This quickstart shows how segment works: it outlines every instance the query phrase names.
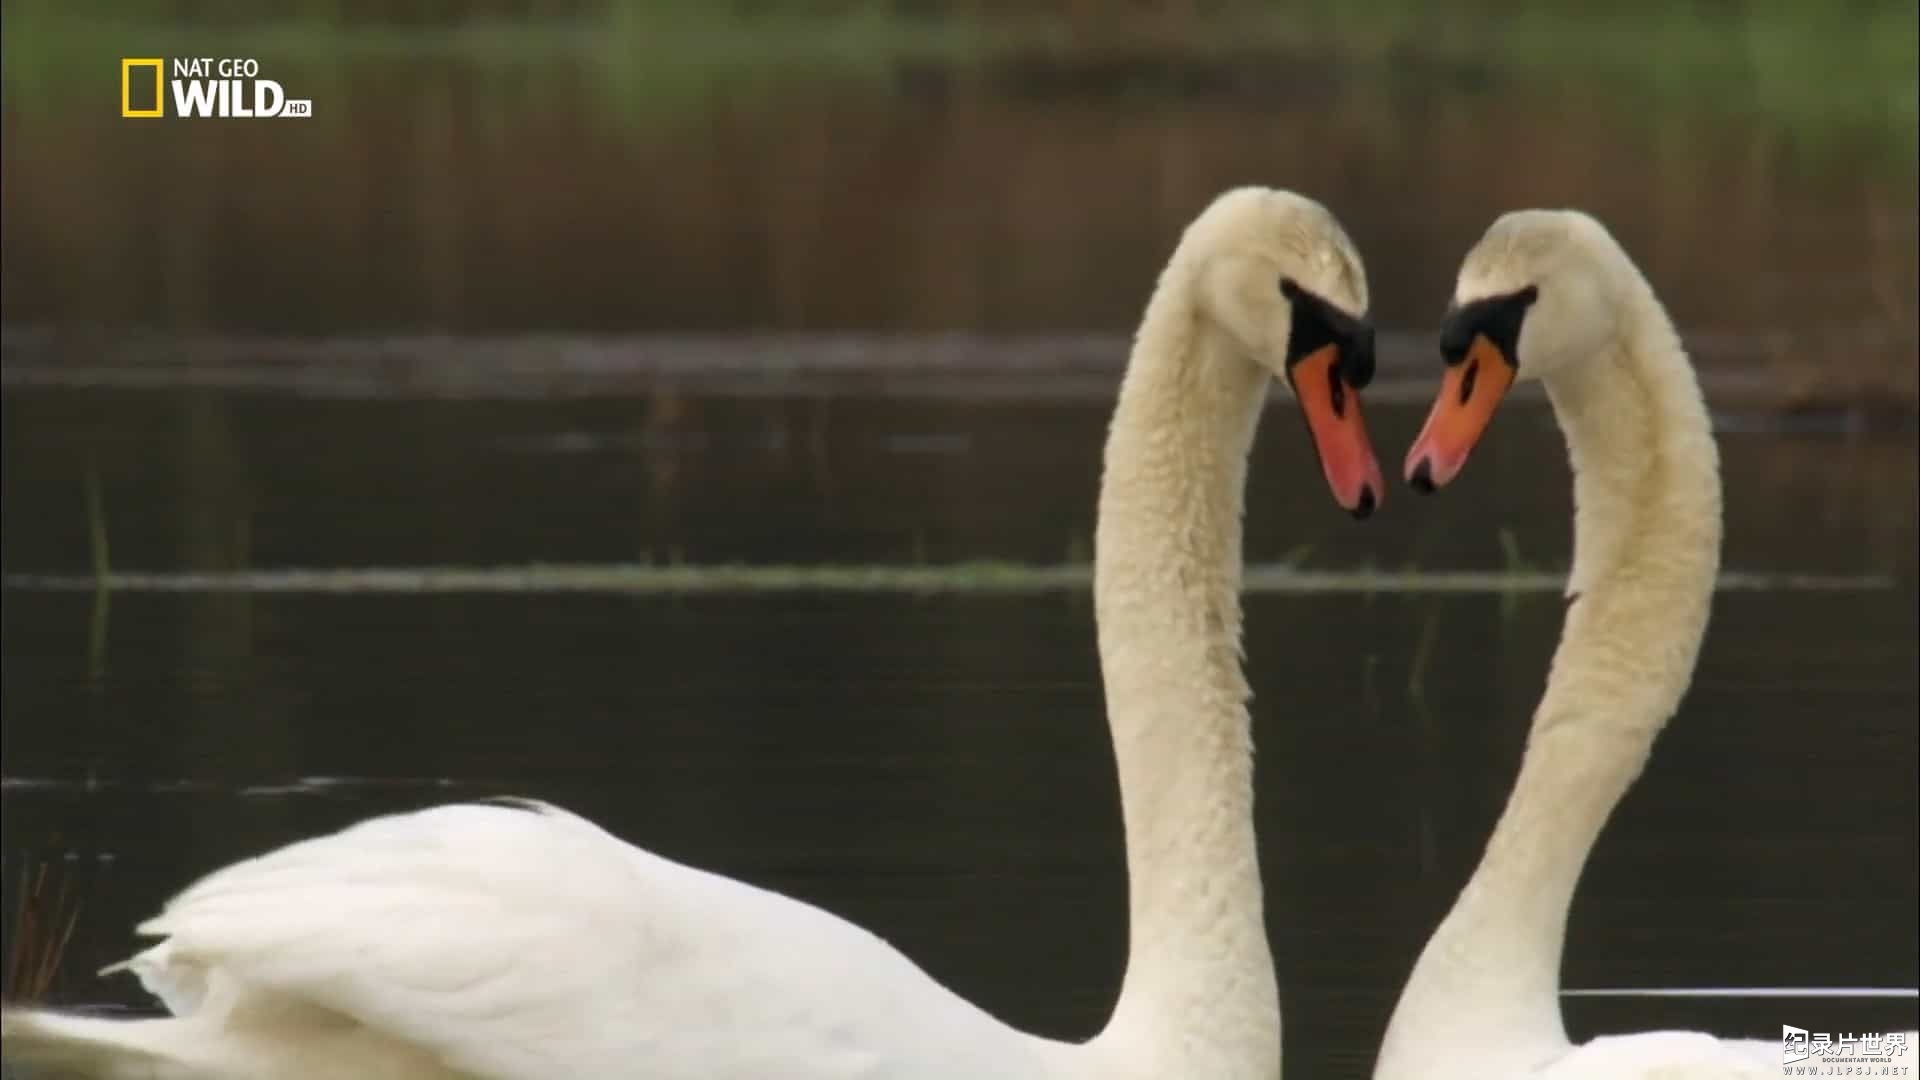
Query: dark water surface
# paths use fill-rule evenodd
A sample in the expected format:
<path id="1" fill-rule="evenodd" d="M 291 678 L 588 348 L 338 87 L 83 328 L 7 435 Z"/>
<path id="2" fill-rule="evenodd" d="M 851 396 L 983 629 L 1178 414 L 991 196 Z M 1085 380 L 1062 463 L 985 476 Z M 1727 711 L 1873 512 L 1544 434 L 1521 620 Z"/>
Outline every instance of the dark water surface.
<path id="1" fill-rule="evenodd" d="M 1105 403 L 645 395 L 593 400 L 410 400 L 166 390 L 117 392 L 9 387 L 4 398 L 4 795 L 8 888 L 35 859 L 66 860 L 85 896 L 59 998 L 138 1001 L 129 984 L 86 974 L 128 950 L 131 925 L 196 875 L 227 860 L 382 811 L 508 791 L 558 800 L 653 850 L 813 900 L 890 938 L 938 977 L 1011 1022 L 1067 1037 L 1095 1031 L 1116 989 L 1126 938 L 1119 820 L 1087 597 L 1077 590 L 1012 594 L 181 594 L 53 592 L 18 585 L 18 574 L 89 572 L 88 486 L 94 485 L 114 569 L 151 570 L 610 562 L 1056 562 L 1087 557 Z M 1729 417 L 1721 439 L 1727 477 L 1729 570 L 1853 575 L 1850 589 L 1723 592 L 1690 698 L 1595 852 L 1572 917 L 1567 986 L 1914 986 L 1917 953 L 1915 467 L 1913 435 L 1767 430 Z M 1260 820 L 1292 1075 L 1363 1076 L 1400 979 L 1470 869 L 1510 782 L 1563 610 L 1553 594 L 1346 593 L 1250 597 L 1247 660 L 1256 694 Z M 1277 402 L 1262 430 L 1249 500 L 1249 557 L 1326 568 L 1563 567 L 1569 529 L 1564 455 L 1545 409 L 1515 404 L 1455 489 L 1425 501 L 1396 486 L 1373 522 L 1349 523 L 1328 502 L 1292 407 Z M 1914 1001 L 1627 1000 L 1570 1001 L 1574 1033 L 1693 1022 L 1766 1037 L 1780 1024 L 1874 1030 L 1915 1023 Z M 1416 408 L 1379 406 L 1371 414 L 1376 442 L 1391 462 L 1420 419 Z"/>

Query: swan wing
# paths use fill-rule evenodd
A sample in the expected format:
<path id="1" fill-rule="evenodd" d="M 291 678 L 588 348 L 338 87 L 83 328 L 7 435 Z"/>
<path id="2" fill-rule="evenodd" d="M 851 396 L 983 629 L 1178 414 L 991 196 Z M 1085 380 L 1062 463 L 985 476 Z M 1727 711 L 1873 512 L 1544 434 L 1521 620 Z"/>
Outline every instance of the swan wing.
<path id="1" fill-rule="evenodd" d="M 309 1009 L 359 1024 L 410 1055 L 423 1055 L 461 1073 L 502 1080 L 562 1076 L 854 1078 L 888 1075 L 1043 1075 L 1052 1045 L 1014 1031 L 940 986 L 891 946 L 848 922 L 790 898 L 666 860 L 623 843 L 584 819 L 545 804 L 456 805 L 379 818 L 221 869 L 187 889 L 139 931 L 165 939 L 126 964 L 176 1012 L 219 1006 L 232 1025 L 254 1016 Z"/>

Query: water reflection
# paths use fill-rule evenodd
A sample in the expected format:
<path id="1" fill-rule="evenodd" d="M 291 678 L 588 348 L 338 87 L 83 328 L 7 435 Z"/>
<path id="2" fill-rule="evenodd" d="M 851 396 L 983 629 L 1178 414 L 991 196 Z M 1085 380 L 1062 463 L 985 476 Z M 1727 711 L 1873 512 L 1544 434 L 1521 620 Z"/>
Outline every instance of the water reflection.
<path id="1" fill-rule="evenodd" d="M 18 389 L 0 399 L 8 434 L 1 472 L 8 507 L 35 508 L 10 524 L 5 560 L 9 572 L 90 573 L 92 543 L 83 504 L 89 466 L 97 472 L 116 570 L 620 563 L 955 563 L 986 559 L 1049 565 L 1088 557 L 1106 403 L 1095 399 L 986 403 L 962 400 L 604 395 L 547 402 L 365 398 L 308 400 L 280 395 L 46 391 Z M 1328 569 L 1552 568 L 1565 565 L 1571 508 L 1564 454 L 1545 408 L 1515 408 L 1480 452 L 1461 498 L 1387 504 L 1381 524 L 1356 525 L 1340 516 L 1306 477 L 1306 442 L 1295 408 L 1277 395 L 1256 447 L 1248 516 L 1248 558 Z M 1914 432 L 1781 431 L 1729 429 L 1720 435 L 1727 489 L 1727 566 L 1748 571 L 1915 576 L 1916 518 Z M 1377 446 L 1406 446 L 1421 419 L 1417 407 L 1374 407 L 1368 414 Z"/>

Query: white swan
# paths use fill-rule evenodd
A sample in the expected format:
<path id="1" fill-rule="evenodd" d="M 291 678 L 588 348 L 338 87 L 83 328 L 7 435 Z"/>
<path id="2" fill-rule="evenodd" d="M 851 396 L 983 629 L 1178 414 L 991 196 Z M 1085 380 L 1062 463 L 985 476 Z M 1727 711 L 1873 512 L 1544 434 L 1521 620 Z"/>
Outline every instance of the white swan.
<path id="1" fill-rule="evenodd" d="M 1364 517 L 1382 490 L 1354 394 L 1372 372 L 1364 268 L 1340 226 L 1318 203 L 1284 192 L 1242 188 L 1219 197 L 1185 232 L 1144 315 L 1110 428 L 1099 512 L 1095 589 L 1100 651 L 1121 790 L 1130 888 L 1130 951 L 1121 993 L 1106 1029 L 1083 1045 L 1051 1041 L 1012 1029 L 938 984 L 881 939 L 810 905 L 634 849 L 580 818 L 543 804 L 451 806 L 373 820 L 214 872 L 139 929 L 165 940 L 126 963 L 175 1015 L 129 1022 L 19 1009 L 5 1013 L 5 1055 L 102 1077 L 369 1078 L 895 1078 L 1277 1077 L 1280 1057 L 1279 999 L 1265 929 L 1253 820 L 1250 732 L 1239 654 L 1242 484 L 1250 442 L 1273 375 L 1294 385 L 1338 502 Z"/>
<path id="2" fill-rule="evenodd" d="M 1658 1031 L 1570 1044 L 1561 1021 L 1559 973 L 1569 907 L 1589 851 L 1687 690 L 1706 629 L 1720 555 L 1722 523 L 1718 454 L 1698 382 L 1668 317 L 1642 274 L 1601 224 L 1577 211 L 1520 211 L 1499 218 L 1464 259 L 1440 341 L 1447 368 L 1429 419 L 1406 457 L 1409 483 L 1429 492 L 1453 480 L 1512 382 L 1540 379 L 1564 433 L 1574 477 L 1575 529 L 1569 607 L 1545 693 L 1537 707 L 1518 780 L 1476 871 L 1421 954 L 1396 1007 L 1376 1062 L 1375 1080 L 1778 1077 L 1782 1048 L 1774 1042 L 1724 1041 L 1696 1032 Z"/>

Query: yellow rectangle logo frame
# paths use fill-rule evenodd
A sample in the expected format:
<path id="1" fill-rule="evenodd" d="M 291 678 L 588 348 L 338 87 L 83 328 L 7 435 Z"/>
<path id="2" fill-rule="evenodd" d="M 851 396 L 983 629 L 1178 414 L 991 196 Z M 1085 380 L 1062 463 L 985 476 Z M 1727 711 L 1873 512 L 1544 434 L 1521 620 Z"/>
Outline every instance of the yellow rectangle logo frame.
<path id="1" fill-rule="evenodd" d="M 125 118 L 159 118 L 164 116 L 163 72 L 164 61 L 160 58 L 122 58 L 120 68 L 121 116 Z M 135 110 L 130 105 L 130 87 L 133 69 L 143 67 L 152 67 L 154 89 L 154 104 L 151 109 Z"/>

